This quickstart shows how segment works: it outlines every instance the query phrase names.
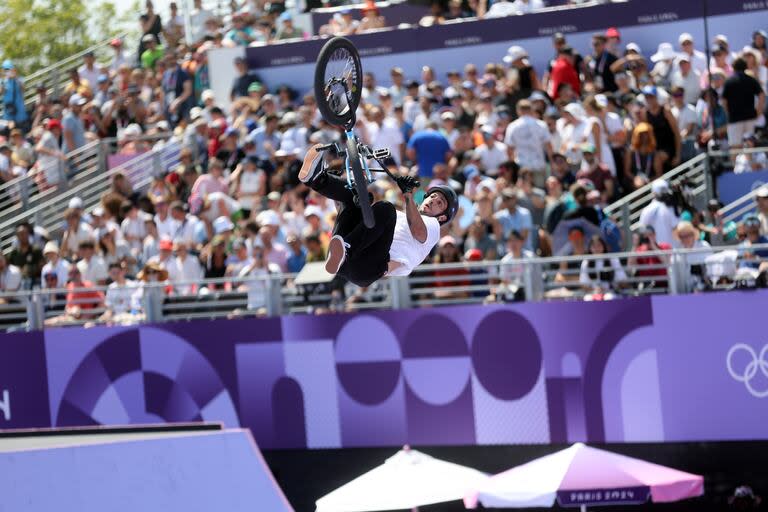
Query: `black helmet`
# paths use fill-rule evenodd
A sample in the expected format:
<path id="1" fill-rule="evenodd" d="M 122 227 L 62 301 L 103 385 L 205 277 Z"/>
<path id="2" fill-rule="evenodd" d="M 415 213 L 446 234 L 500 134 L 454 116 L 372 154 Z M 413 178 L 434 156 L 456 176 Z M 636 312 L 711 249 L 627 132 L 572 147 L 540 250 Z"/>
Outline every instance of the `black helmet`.
<path id="1" fill-rule="evenodd" d="M 449 185 L 434 185 L 427 190 L 425 197 L 427 197 L 434 192 L 440 193 L 445 199 L 447 203 L 447 206 L 445 210 L 441 215 L 446 215 L 447 219 L 439 223 L 441 224 L 445 224 L 450 222 L 456 214 L 458 209 L 458 198 L 456 193 Z"/>

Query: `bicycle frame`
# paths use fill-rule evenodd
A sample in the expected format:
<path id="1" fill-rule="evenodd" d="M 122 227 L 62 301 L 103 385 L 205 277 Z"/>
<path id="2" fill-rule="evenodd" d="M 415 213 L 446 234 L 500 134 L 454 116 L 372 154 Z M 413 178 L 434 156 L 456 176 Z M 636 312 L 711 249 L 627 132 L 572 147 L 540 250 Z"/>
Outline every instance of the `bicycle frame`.
<path id="1" fill-rule="evenodd" d="M 348 152 L 345 156 L 345 167 L 346 171 L 347 185 L 350 190 L 354 190 L 354 177 L 350 165 L 349 156 Z M 367 162 L 367 158 L 361 158 L 360 158 L 368 183 L 373 182 L 372 174 Z M 345 135 L 347 139 L 357 142 L 356 136 L 353 130 L 345 130 Z"/>

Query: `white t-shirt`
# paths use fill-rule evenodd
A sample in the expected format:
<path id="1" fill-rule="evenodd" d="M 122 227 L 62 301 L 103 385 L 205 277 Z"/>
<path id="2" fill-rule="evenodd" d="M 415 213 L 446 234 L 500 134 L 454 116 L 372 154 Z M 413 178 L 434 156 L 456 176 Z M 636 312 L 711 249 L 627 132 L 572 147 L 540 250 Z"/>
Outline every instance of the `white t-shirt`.
<path id="1" fill-rule="evenodd" d="M 61 174 L 59 171 L 60 161 L 57 157 L 39 152 L 38 155 L 37 165 L 39 169 L 43 171 L 46 182 L 50 185 L 56 185 L 60 182 Z M 39 146 L 52 151 L 60 151 L 61 149 L 56 137 L 49 131 L 45 131 L 42 136 L 38 144 Z"/>
<path id="2" fill-rule="evenodd" d="M 109 285 L 106 292 L 105 301 L 106 307 L 114 314 L 120 314 L 130 312 L 132 308 L 132 302 L 136 289 L 136 282 L 127 279 L 123 285 L 114 282 Z"/>
<path id="3" fill-rule="evenodd" d="M 498 173 L 498 167 L 508 159 L 506 148 L 504 144 L 498 141 L 493 141 L 491 147 L 485 144 L 479 146 L 475 151 L 476 156 L 480 159 L 481 164 L 487 175 L 492 176 L 496 176 Z"/>
<path id="4" fill-rule="evenodd" d="M 658 200 L 654 198 L 641 212 L 639 220 L 641 224 L 653 226 L 656 236 L 657 243 L 664 243 L 673 244 L 674 240 L 673 231 L 679 221 L 678 216 L 674 213 L 674 209 Z"/>
<path id="5" fill-rule="evenodd" d="M 183 260 L 178 257 L 173 257 L 167 262 L 166 267 L 168 272 L 169 280 L 173 283 L 185 283 L 174 287 L 178 295 L 191 295 L 194 291 L 194 287 L 195 281 L 199 281 L 204 275 L 203 269 L 198 259 L 188 254 Z"/>
<path id="6" fill-rule="evenodd" d="M 369 123 L 366 125 L 371 143 L 374 149 L 385 148 L 390 149 L 392 158 L 398 163 L 402 162 L 401 147 L 404 141 L 403 136 L 395 120 L 391 118 L 386 118 L 380 127 L 375 123 Z"/>
<path id="7" fill-rule="evenodd" d="M 545 154 L 545 146 L 550 140 L 550 135 L 547 124 L 530 116 L 522 116 L 512 123 L 507 127 L 504 142 L 509 146 L 515 148 L 515 162 L 522 168 L 526 168 L 540 171 L 546 169 Z"/>
<path id="8" fill-rule="evenodd" d="M 673 105 L 670 109 L 677 122 L 681 135 L 683 131 L 688 125 L 692 124 L 695 126 L 697 123 L 698 117 L 694 108 L 689 104 L 685 104 L 681 109 Z M 692 139 L 695 134 L 694 130 L 687 136 Z"/>
<path id="9" fill-rule="evenodd" d="M 427 257 L 440 238 L 440 225 L 437 218 L 421 215 L 422 219 L 427 229 L 427 238 L 424 243 L 417 241 L 411 233 L 406 214 L 401 211 L 397 211 L 396 223 L 394 231 L 392 244 L 390 248 L 390 260 L 400 262 L 401 266 L 392 271 L 389 275 L 396 276 L 406 276 Z"/>
<path id="10" fill-rule="evenodd" d="M 89 262 L 83 259 L 77 263 L 77 267 L 82 276 L 83 280 L 88 281 L 94 284 L 98 284 L 99 281 L 104 281 L 108 278 L 107 265 L 102 257 L 94 255 Z"/>
<path id="11" fill-rule="evenodd" d="M 157 228 L 158 234 L 160 238 L 166 238 L 173 239 L 180 225 L 180 223 L 172 217 L 169 212 L 164 220 L 160 219 L 159 215 L 154 215 L 154 220 Z"/>
<path id="12" fill-rule="evenodd" d="M 68 278 L 68 274 L 70 266 L 69 262 L 60 257 L 54 266 L 50 261 L 44 265 L 41 272 L 41 287 L 46 288 L 47 286 L 44 277 L 46 274 L 52 271 L 56 273 L 57 277 L 57 281 L 56 288 L 63 288 L 66 286 Z"/>
<path id="13" fill-rule="evenodd" d="M 147 236 L 144 218 L 138 217 L 134 219 L 126 217 L 121 224 L 121 229 L 123 236 L 127 238 L 129 236 L 135 238 L 129 242 L 131 248 L 137 251 L 141 249 L 143 239 Z"/>
<path id="14" fill-rule="evenodd" d="M 268 291 L 267 277 L 271 274 L 280 273 L 280 269 L 277 265 L 269 263 L 267 267 L 250 269 L 252 261 L 248 260 L 246 265 L 239 271 L 239 277 L 246 278 L 252 278 L 245 281 L 247 292 L 247 309 L 253 310 L 265 307 L 267 303 L 267 289 Z"/>
<path id="15" fill-rule="evenodd" d="M 22 275 L 20 269 L 14 265 L 8 264 L 5 270 L 0 275 L 0 291 L 4 292 L 17 291 L 21 285 Z"/>

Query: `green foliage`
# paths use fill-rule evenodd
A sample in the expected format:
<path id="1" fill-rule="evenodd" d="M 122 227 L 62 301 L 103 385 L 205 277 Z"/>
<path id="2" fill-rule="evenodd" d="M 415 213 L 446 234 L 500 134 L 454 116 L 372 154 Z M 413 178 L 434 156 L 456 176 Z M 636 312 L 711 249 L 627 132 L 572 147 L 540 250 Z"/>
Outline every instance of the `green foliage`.
<path id="1" fill-rule="evenodd" d="M 13 59 L 23 75 L 27 75 L 38 69 L 55 63 L 83 50 L 104 39 L 115 36 L 136 25 L 137 9 L 118 17 L 115 5 L 112 1 L 104 0 L 94 6 L 89 0 L 0 0 L 0 57 Z M 138 8 L 138 2 L 134 0 L 134 6 Z"/>

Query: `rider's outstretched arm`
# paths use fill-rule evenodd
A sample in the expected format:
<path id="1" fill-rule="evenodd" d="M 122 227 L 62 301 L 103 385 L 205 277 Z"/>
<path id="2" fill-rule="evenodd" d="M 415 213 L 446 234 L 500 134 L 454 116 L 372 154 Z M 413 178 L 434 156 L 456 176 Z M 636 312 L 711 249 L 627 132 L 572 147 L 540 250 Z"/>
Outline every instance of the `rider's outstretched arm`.
<path id="1" fill-rule="evenodd" d="M 403 194 L 405 202 L 405 212 L 411 234 L 415 239 L 421 243 L 425 242 L 427 238 L 427 229 L 413 197 L 412 191 Z"/>

